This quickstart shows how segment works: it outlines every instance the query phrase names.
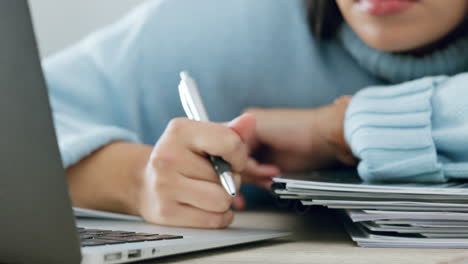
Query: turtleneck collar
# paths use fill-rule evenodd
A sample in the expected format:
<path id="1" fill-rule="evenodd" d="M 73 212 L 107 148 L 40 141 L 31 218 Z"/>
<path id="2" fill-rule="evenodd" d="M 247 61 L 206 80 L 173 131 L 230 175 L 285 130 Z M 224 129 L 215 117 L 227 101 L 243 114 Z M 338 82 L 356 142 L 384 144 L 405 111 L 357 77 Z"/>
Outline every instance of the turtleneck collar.
<path id="1" fill-rule="evenodd" d="M 373 74 L 392 83 L 398 83 L 420 78 L 427 76 L 446 75 L 453 75 L 464 71 L 468 71 L 468 36 L 464 36 L 458 39 L 444 48 L 425 55 L 420 57 L 414 56 L 407 54 L 388 53 L 377 50 L 365 44 L 346 23 L 343 23 L 338 32 L 339 39 L 344 47 L 360 65 Z"/>

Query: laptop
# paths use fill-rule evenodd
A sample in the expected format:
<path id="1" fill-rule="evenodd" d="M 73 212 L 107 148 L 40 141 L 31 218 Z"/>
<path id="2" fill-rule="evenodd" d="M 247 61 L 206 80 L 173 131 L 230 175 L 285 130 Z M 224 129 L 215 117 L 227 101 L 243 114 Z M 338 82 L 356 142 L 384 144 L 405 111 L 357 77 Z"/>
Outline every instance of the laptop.
<path id="1" fill-rule="evenodd" d="M 42 71 L 28 6 L 27 0 L 0 0 L 0 183 L 0 223 L 2 230 L 0 237 L 0 263 L 69 263 L 123 263 L 250 242 L 274 238 L 286 235 L 287 233 L 267 230 L 230 228 L 223 230 L 205 230 L 163 227 L 135 221 L 88 219 L 75 219 L 68 194 L 65 172 L 62 165 L 55 135 L 47 91 Z"/>

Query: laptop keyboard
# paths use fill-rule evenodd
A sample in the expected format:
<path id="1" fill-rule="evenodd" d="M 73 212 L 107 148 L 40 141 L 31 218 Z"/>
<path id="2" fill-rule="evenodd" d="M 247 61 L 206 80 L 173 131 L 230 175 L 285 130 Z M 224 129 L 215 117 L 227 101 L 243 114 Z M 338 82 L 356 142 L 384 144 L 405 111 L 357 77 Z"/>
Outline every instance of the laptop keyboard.
<path id="1" fill-rule="evenodd" d="M 114 244 L 129 243 L 149 241 L 165 240 L 174 239 L 182 239 L 183 236 L 176 235 L 160 234 L 142 233 L 123 231 L 106 230 L 96 229 L 87 229 L 78 227 L 77 230 L 80 236 L 81 244 L 82 247 L 93 246 L 109 245 Z"/>

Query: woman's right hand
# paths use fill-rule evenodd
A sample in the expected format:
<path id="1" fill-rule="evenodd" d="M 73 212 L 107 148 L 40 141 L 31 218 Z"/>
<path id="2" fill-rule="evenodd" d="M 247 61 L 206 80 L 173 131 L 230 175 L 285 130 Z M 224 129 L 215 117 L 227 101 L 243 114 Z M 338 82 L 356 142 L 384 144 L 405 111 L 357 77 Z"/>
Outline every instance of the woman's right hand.
<path id="1" fill-rule="evenodd" d="M 222 186 L 219 178 L 206 155 L 219 156 L 231 164 L 238 190 L 240 185 L 240 174 L 246 166 L 248 158 L 248 147 L 245 143 L 253 136 L 255 128 L 255 120 L 253 116 L 246 114 L 226 125 L 207 122 L 197 122 L 182 118 L 178 118 L 171 121 L 155 146 L 148 161 L 141 180 L 137 185 L 139 188 L 136 211 L 148 222 L 165 225 L 206 228 L 225 228 L 233 222 L 233 213 L 230 208 L 233 199 Z"/>

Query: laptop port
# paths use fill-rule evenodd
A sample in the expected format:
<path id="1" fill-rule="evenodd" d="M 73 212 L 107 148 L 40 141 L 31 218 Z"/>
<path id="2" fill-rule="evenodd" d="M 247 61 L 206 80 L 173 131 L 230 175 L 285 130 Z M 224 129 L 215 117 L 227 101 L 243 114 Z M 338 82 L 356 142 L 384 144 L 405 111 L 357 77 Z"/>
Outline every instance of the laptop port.
<path id="1" fill-rule="evenodd" d="M 141 250 L 132 250 L 128 251 L 128 259 L 138 258 L 141 257 Z"/>
<path id="2" fill-rule="evenodd" d="M 122 257 L 122 253 L 118 252 L 119 253 L 111 253 L 107 254 L 104 256 L 104 260 L 109 262 L 112 261 L 116 261 L 121 259 Z"/>

